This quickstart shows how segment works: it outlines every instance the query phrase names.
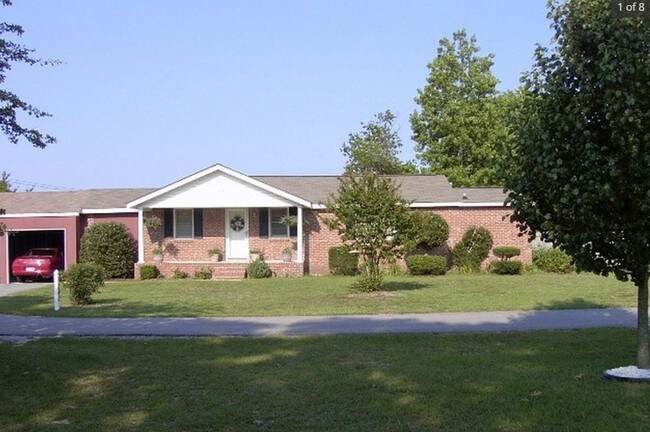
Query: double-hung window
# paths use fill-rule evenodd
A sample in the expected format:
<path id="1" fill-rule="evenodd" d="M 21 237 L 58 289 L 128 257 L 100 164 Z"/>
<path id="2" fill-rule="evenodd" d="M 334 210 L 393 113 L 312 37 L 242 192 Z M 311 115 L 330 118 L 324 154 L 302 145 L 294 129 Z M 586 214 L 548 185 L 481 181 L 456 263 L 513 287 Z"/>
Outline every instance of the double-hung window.
<path id="1" fill-rule="evenodd" d="M 193 218 L 193 209 L 174 209 L 174 237 L 179 239 L 186 238 L 194 238 Z"/>
<path id="2" fill-rule="evenodd" d="M 169 238 L 188 239 L 203 237 L 203 209 L 198 208 L 192 209 L 193 208 L 182 209 L 164 209 L 164 237 Z"/>
<path id="3" fill-rule="evenodd" d="M 281 223 L 281 219 L 289 215 L 287 208 L 271 208 L 269 212 L 270 236 L 273 237 L 290 237 L 289 229 L 290 227 Z"/>
<path id="4" fill-rule="evenodd" d="M 282 219 L 288 216 L 297 216 L 297 208 L 293 207 L 288 208 L 260 208 L 260 237 L 283 238 L 293 237 L 297 235 L 297 226 L 289 226 L 281 223 Z"/>

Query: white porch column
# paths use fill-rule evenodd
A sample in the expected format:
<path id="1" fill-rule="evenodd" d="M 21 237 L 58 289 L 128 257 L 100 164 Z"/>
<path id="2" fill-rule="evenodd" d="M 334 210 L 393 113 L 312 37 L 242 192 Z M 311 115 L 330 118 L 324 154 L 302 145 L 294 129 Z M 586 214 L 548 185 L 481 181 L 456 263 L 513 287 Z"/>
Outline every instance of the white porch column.
<path id="1" fill-rule="evenodd" d="M 304 262 L 303 249 L 304 251 L 303 238 L 303 211 L 302 207 L 298 206 L 297 209 L 297 262 L 302 263 Z"/>
<path id="2" fill-rule="evenodd" d="M 144 263 L 145 259 L 144 252 L 144 215 L 143 217 L 144 212 L 143 209 L 138 209 L 138 231 L 137 235 L 138 239 L 138 263 Z"/>

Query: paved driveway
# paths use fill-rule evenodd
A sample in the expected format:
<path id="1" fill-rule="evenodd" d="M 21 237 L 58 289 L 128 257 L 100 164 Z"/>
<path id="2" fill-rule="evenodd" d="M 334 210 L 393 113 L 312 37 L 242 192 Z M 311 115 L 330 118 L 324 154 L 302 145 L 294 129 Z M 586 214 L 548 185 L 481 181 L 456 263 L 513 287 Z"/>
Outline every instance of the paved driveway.
<path id="1" fill-rule="evenodd" d="M 42 282 L 44 283 L 38 282 L 40 283 L 18 283 L 4 284 L 0 284 L 0 296 L 8 295 L 13 293 L 30 290 L 50 285 L 53 283 Z"/>

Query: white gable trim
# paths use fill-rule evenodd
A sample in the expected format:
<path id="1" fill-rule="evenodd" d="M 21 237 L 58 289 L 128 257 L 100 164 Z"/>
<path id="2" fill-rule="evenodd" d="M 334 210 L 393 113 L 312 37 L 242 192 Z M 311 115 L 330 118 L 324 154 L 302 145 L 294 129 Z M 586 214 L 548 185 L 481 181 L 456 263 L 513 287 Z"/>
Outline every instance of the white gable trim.
<path id="1" fill-rule="evenodd" d="M 164 196 L 213 174 L 217 173 L 221 173 L 245 184 L 259 189 L 284 200 L 300 206 L 311 207 L 313 204 L 308 201 L 262 182 L 231 169 L 220 164 L 216 164 L 212 166 L 164 187 L 126 204 L 128 208 L 143 208 L 147 207 L 147 203 L 164 199 Z"/>

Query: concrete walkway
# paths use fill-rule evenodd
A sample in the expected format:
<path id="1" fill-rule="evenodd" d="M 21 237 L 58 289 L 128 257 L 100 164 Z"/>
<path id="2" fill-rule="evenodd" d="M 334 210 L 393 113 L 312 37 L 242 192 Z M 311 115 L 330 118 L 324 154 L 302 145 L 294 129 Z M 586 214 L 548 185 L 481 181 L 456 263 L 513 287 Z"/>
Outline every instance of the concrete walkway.
<path id="1" fill-rule="evenodd" d="M 424 333 L 489 332 L 577 329 L 607 327 L 636 327 L 636 310 L 632 308 L 614 309 L 585 309 L 579 310 L 449 313 L 394 315 L 256 317 L 244 318 L 59 318 L 0 315 L 0 336 L 42 337 L 49 336 L 251 336 L 371 333 Z"/>

